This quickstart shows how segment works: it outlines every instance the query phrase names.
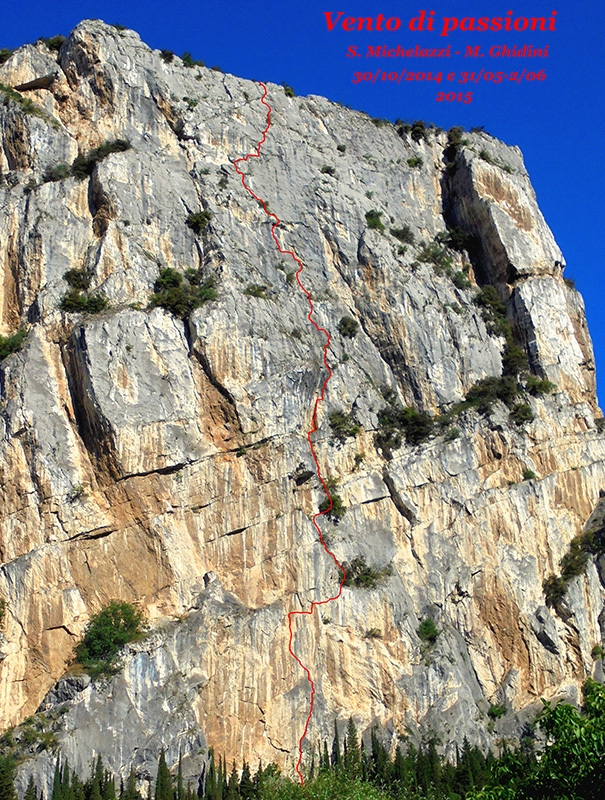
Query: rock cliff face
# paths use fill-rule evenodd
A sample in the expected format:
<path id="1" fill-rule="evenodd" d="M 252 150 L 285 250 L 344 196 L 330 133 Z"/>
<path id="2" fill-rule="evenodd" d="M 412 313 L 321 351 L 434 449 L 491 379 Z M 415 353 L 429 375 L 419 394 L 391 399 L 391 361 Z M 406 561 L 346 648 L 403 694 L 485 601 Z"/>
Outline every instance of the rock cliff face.
<path id="1" fill-rule="evenodd" d="M 253 150 L 267 121 L 258 84 L 161 57 L 132 33 L 89 20 L 77 26 L 57 55 L 41 43 L 22 47 L 0 69 L 0 82 L 12 87 L 56 73 L 48 88 L 1 93 L 0 334 L 29 329 L 24 347 L 0 365 L 0 594 L 6 601 L 0 661 L 0 711 L 4 728 L 17 724 L 38 708 L 54 715 L 61 749 L 81 772 L 100 751 L 111 769 L 127 773 L 132 753 L 141 775 L 148 774 L 163 745 L 173 763 L 181 749 L 190 774 L 199 773 L 208 745 L 239 761 L 275 760 L 291 768 L 308 707 L 309 685 L 288 652 L 286 613 L 334 593 L 339 577 L 315 537 L 310 518 L 323 498 L 306 441 L 312 405 L 325 376 L 321 361 L 322 339 L 307 322 L 306 300 L 292 279 L 295 265 L 276 251 L 266 214 L 241 186 L 231 161 Z M 604 592 L 597 563 L 572 580 L 559 616 L 546 606 L 542 585 L 593 512 L 605 481 L 605 440 L 597 428 L 594 366 L 581 297 L 562 280 L 564 260 L 537 206 L 520 151 L 479 132 L 455 142 L 436 129 L 420 140 L 319 97 L 288 98 L 281 87 L 268 85 L 273 124 L 260 158 L 246 163 L 247 182 L 283 220 L 278 236 L 301 257 L 320 321 L 334 336 L 329 356 L 334 371 L 314 439 L 325 473 L 333 477 L 347 512 L 339 524 L 321 521 L 338 560 L 391 569 L 373 588 L 345 587 L 341 600 L 295 626 L 294 647 L 310 667 L 318 689 L 308 745 L 330 735 L 335 717 L 416 737 L 433 730 L 449 746 L 465 735 L 479 744 L 518 730 L 541 696 L 570 695 L 597 669 L 590 651 L 600 640 Z M 494 285 L 533 374 L 557 385 L 553 394 L 527 398 L 534 419 L 517 426 L 499 401 L 488 416 L 470 408 L 456 416 L 456 432 L 381 452 L 374 443 L 387 386 L 400 404 L 435 414 L 454 407 L 477 381 L 502 374 L 505 343 L 475 301 L 479 286 Z M 151 638 L 129 648 L 120 675 L 98 687 L 81 678 L 61 679 L 91 614 L 115 598 L 141 603 L 152 626 Z M 217 297 L 183 321 L 163 309 L 145 310 L 161 268 L 214 277 Z M 62 312 L 65 271 L 81 270 L 110 304 L 97 315 Z M 445 269 L 422 260 L 422 247 L 450 225 L 473 234 L 471 253 L 452 251 Z M 56 169 L 116 138 L 130 141 L 131 149 L 99 159 L 82 181 Z M 361 431 L 340 443 L 330 428 L 328 413 L 352 411 Z M 48 751 L 22 768 L 49 777 L 54 763 Z M 421 641 L 416 629 L 430 616 L 440 633 L 434 646 Z M 187 215 L 204 210 L 212 216 L 198 234 L 186 225 Z M 360 324 L 356 337 L 341 336 L 336 327 L 344 315 Z M 488 731 L 487 710 L 503 702 L 509 711 Z M 416 241 L 405 246 L 389 231 L 408 227 Z M 384 231 L 368 227 L 367 212 L 379 212 Z"/>

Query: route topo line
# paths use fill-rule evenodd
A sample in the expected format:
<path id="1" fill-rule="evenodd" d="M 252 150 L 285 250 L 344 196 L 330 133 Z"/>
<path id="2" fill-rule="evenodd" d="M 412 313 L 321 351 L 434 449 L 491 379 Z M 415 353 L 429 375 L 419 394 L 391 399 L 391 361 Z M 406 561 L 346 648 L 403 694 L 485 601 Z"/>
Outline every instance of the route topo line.
<path id="1" fill-rule="evenodd" d="M 324 334 L 326 340 L 323 346 L 323 362 L 328 374 L 323 382 L 320 395 L 316 397 L 313 409 L 311 428 L 307 432 L 307 438 L 318 476 L 329 503 L 327 508 L 314 514 L 312 521 L 324 550 L 333 560 L 335 565 L 342 574 L 337 594 L 324 600 L 313 601 L 307 610 L 288 612 L 289 642 L 289 652 L 304 672 L 311 687 L 309 709 L 303 732 L 300 738 L 298 747 L 299 753 L 296 770 L 301 782 L 304 786 L 304 778 L 300 768 L 303 756 L 303 742 L 307 735 L 313 711 L 316 688 L 309 669 L 295 653 L 293 647 L 293 634 L 292 621 L 295 616 L 309 616 L 313 614 L 316 607 L 329 603 L 340 598 L 346 577 L 346 572 L 334 554 L 328 547 L 316 519 L 332 510 L 333 501 L 321 472 L 320 464 L 313 445 L 312 436 L 317 430 L 317 415 L 320 404 L 324 401 L 326 389 L 333 373 L 327 359 L 327 353 L 331 343 L 331 334 L 314 320 L 314 306 L 311 293 L 303 284 L 300 277 L 304 269 L 303 261 L 292 251 L 282 248 L 276 234 L 276 228 L 282 223 L 276 214 L 268 210 L 266 201 L 256 195 L 245 182 L 245 175 L 238 167 L 239 162 L 245 162 L 252 158 L 259 158 L 262 145 L 266 142 L 267 134 L 271 126 L 271 116 L 272 108 L 266 100 L 267 88 L 264 83 L 258 82 L 264 91 L 260 101 L 267 109 L 267 123 L 255 150 L 247 155 L 234 160 L 233 165 L 242 182 L 244 188 L 263 208 L 268 217 L 272 218 L 271 235 L 278 250 L 281 254 L 290 256 L 298 266 L 295 276 L 299 287 L 306 296 L 309 306 L 307 318 L 319 333 Z"/>

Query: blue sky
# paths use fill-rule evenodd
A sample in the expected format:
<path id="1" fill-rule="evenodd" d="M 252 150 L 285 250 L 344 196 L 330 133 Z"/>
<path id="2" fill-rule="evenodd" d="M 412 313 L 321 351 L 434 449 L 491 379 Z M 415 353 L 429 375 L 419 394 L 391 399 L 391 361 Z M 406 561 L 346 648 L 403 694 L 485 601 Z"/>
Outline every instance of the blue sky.
<path id="1" fill-rule="evenodd" d="M 605 249 L 602 244 L 605 204 L 602 186 L 605 175 L 603 79 L 605 75 L 604 15 L 594 0 L 436 0 L 430 4 L 422 0 L 331 0 L 297 3 L 278 0 L 274 2 L 189 0 L 126 3 L 103 0 L 23 1 L 5 0 L 0 8 L 0 47 L 14 47 L 40 37 L 69 32 L 82 18 L 92 17 L 134 28 L 151 47 L 191 52 L 194 57 L 246 78 L 288 83 L 300 94 L 321 94 L 381 118 L 422 119 L 445 128 L 483 126 L 491 134 L 521 148 L 544 215 L 564 253 L 567 264 L 566 276 L 574 278 L 584 297 L 603 390 L 605 363 L 605 283 L 602 276 Z M 546 70 L 545 81 L 494 84 L 483 81 L 474 86 L 453 85 L 456 91 L 473 90 L 472 103 L 435 101 L 439 91 L 452 92 L 452 84 L 420 81 L 353 83 L 353 72 L 381 68 L 391 71 L 408 67 L 416 72 L 480 71 Z M 441 37 L 442 18 L 505 17 L 510 9 L 513 19 L 556 16 L 555 31 L 456 31 Z M 486 55 L 481 60 L 452 55 L 450 59 L 347 59 L 347 47 L 355 44 L 364 55 L 367 45 L 442 48 L 450 43 L 453 52 L 480 44 Z M 324 12 L 347 17 L 400 18 L 401 26 L 393 32 L 328 30 Z M 490 58 L 489 47 L 503 45 L 550 46 L 548 59 Z M 434 31 L 410 31 L 407 24 L 422 11 L 434 11 Z"/>

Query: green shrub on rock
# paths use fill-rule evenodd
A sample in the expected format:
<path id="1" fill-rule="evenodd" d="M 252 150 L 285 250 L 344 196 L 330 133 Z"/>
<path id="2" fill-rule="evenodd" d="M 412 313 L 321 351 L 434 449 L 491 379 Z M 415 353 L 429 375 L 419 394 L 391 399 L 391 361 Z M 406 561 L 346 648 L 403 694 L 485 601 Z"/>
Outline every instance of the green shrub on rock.
<path id="1" fill-rule="evenodd" d="M 162 307 L 179 317 L 186 319 L 194 309 L 199 308 L 207 302 L 216 299 L 216 292 L 214 288 L 215 281 L 213 276 L 203 280 L 199 270 L 187 270 L 184 275 L 170 267 L 161 270 L 160 274 L 154 286 L 154 294 L 150 297 L 149 308 Z"/>
<path id="2" fill-rule="evenodd" d="M 75 654 L 78 662 L 93 678 L 113 675 L 117 669 L 116 658 L 121 648 L 129 642 L 140 640 L 144 634 L 142 612 L 128 602 L 111 601 L 108 605 L 92 617 L 82 641 L 75 647 Z"/>

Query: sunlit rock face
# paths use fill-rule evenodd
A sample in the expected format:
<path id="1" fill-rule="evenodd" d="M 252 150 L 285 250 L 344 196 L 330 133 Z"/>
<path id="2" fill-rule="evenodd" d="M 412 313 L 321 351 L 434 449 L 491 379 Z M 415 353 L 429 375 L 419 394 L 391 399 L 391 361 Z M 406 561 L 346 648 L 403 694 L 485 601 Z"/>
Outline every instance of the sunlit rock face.
<path id="1" fill-rule="evenodd" d="M 314 401 L 326 376 L 320 355 L 325 339 L 307 322 L 308 304 L 292 276 L 297 264 L 276 250 L 266 214 L 245 190 L 231 162 L 254 149 L 267 122 L 259 84 L 159 56 L 131 32 L 89 20 L 77 26 L 57 55 L 41 43 L 20 48 L 0 69 L 0 83 L 13 87 L 56 72 L 48 88 L 22 91 L 40 110 L 34 115 L 13 99 L 1 105 L 0 334 L 29 328 L 24 347 L 0 365 L 0 595 L 7 601 L 0 646 L 0 711 L 4 728 L 16 724 L 41 707 L 54 722 L 62 751 L 83 774 L 97 752 L 114 771 L 151 776 L 162 745 L 172 765 L 182 752 L 187 775 L 199 775 L 210 746 L 231 759 L 293 764 L 308 707 L 309 685 L 288 651 L 287 612 L 336 593 L 340 574 L 317 540 L 310 518 L 323 498 L 306 439 Z M 597 504 L 605 479 L 605 442 L 598 429 L 593 357 L 581 297 L 563 281 L 564 259 L 541 215 L 519 151 L 481 133 L 465 133 L 454 148 L 446 133 L 430 128 L 422 140 L 320 97 L 293 98 L 269 84 L 272 124 L 261 157 L 244 164 L 249 185 L 283 221 L 277 236 L 304 261 L 303 281 L 314 297 L 317 321 L 333 335 L 328 359 L 334 371 L 313 438 L 325 475 L 334 477 L 346 513 L 340 522 L 320 521 L 339 562 L 360 558 L 383 575 L 370 589 L 347 585 L 340 600 L 295 623 L 294 647 L 315 678 L 317 694 L 307 745 L 311 748 L 351 715 L 362 732 L 377 724 L 390 735 L 436 733 L 448 752 L 464 737 L 483 746 L 519 731 L 543 696 L 578 696 L 579 685 L 596 670 L 590 651 L 601 639 L 603 589 L 597 564 L 572 580 L 560 616 L 547 607 L 542 587 Z M 502 300 L 515 342 L 526 353 L 531 373 L 557 385 L 552 394 L 522 397 L 534 418 L 518 426 L 500 401 L 487 416 L 467 408 L 423 443 L 380 449 L 375 442 L 387 400 L 435 415 L 456 407 L 478 380 L 502 375 L 505 342 L 475 302 L 480 287 L 492 285 Z M 112 599 L 137 602 L 150 622 L 151 636 L 127 649 L 120 674 L 105 685 L 63 676 L 90 616 Z M 216 297 L 184 319 L 148 304 L 161 268 L 213 277 Z M 98 314 L 61 312 L 66 270 L 81 270 L 110 305 Z M 467 250 L 448 250 L 445 267 L 427 262 L 425 245 L 454 225 L 473 235 Z M 117 138 L 132 145 L 97 161 L 82 180 L 55 169 Z M 45 752 L 21 766 L 21 779 L 51 780 L 55 756 Z M 336 410 L 353 413 L 360 432 L 339 442 L 327 419 Z M 433 619 L 440 635 L 432 646 L 416 634 L 423 619 Z M 487 710 L 503 702 L 509 711 L 488 731 Z M 337 331 L 344 315 L 360 326 L 354 338 Z M 185 221 L 204 209 L 208 223 L 196 233 Z M 379 212 L 381 226 L 368 227 L 369 211 Z"/>

